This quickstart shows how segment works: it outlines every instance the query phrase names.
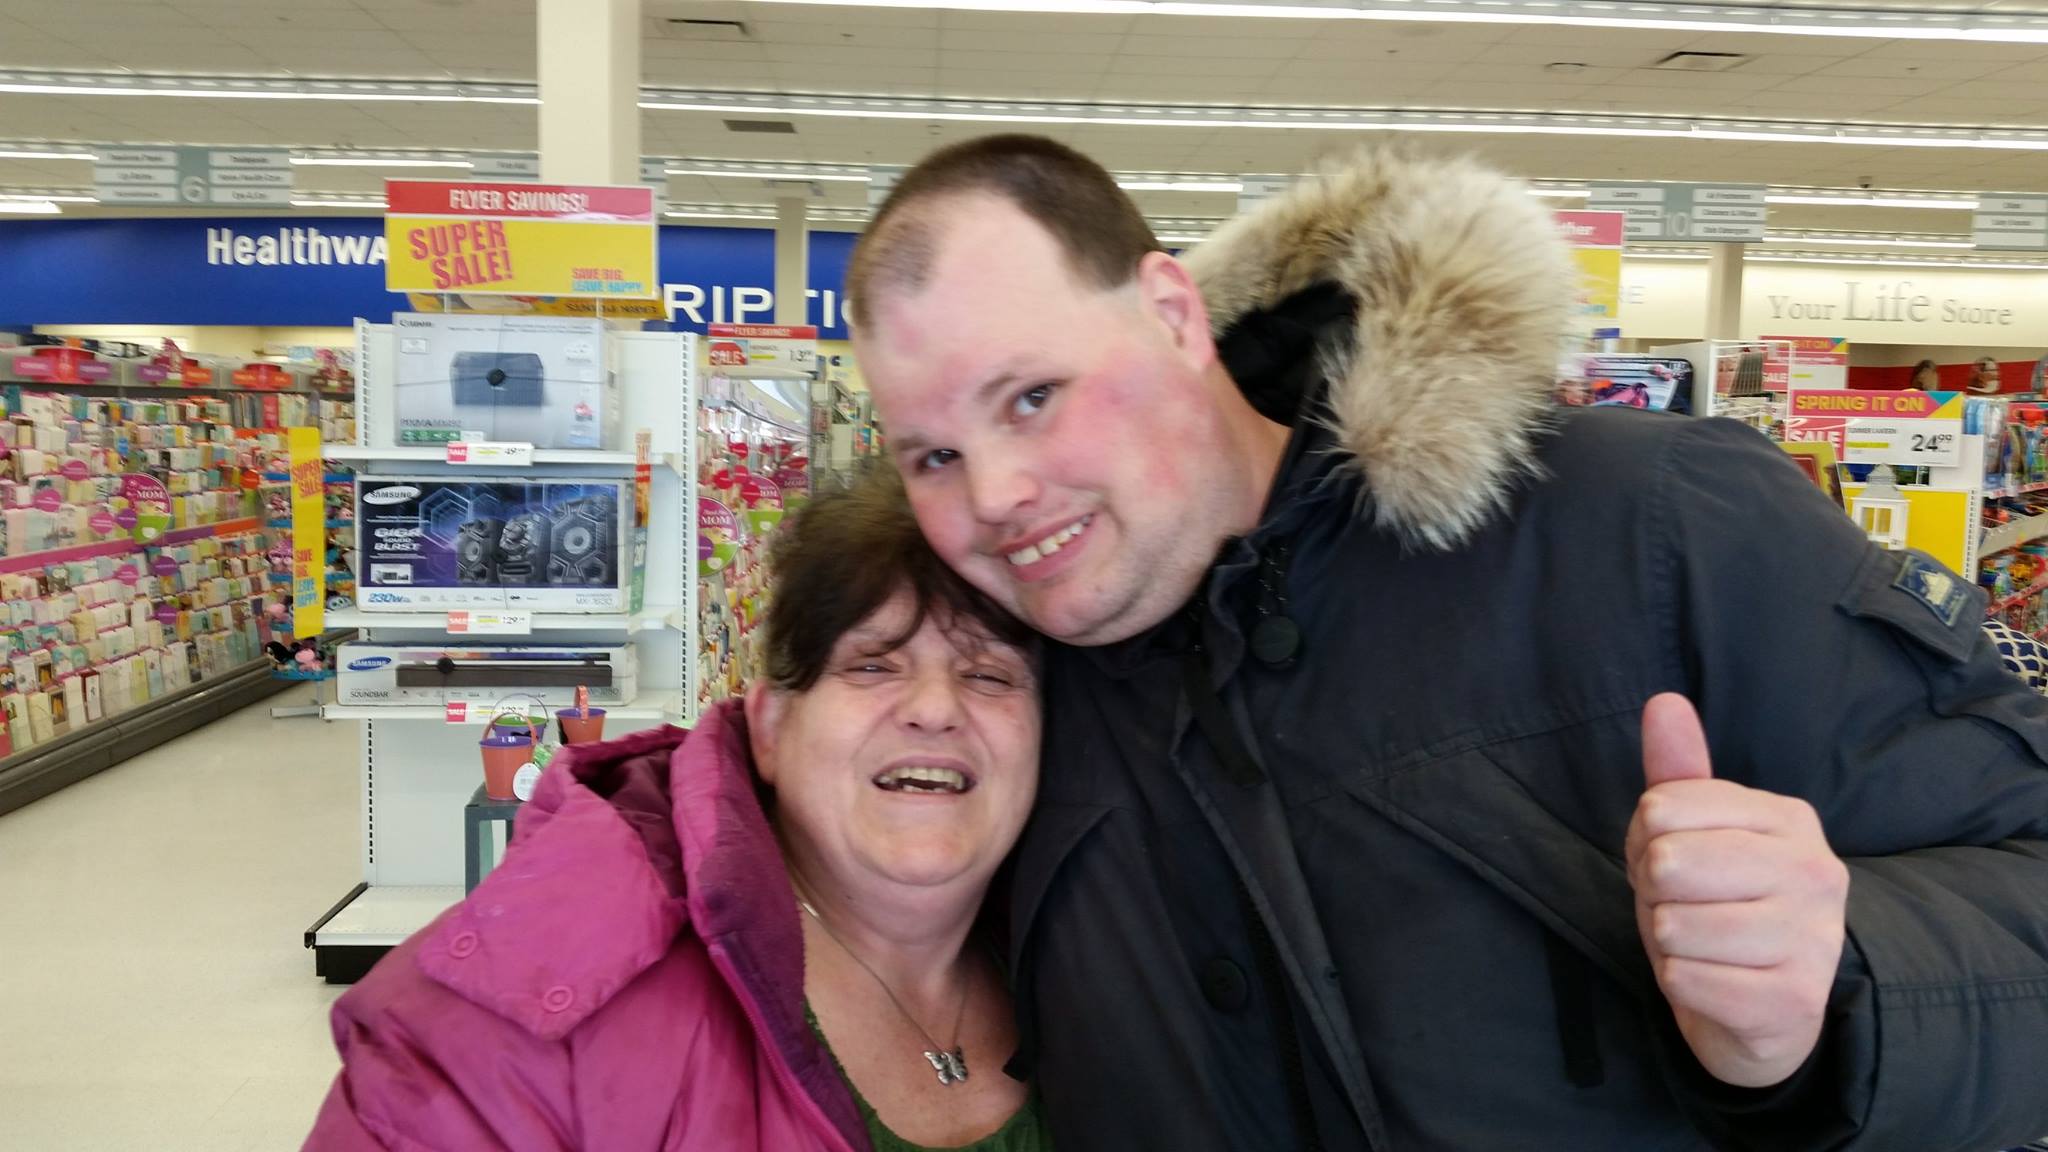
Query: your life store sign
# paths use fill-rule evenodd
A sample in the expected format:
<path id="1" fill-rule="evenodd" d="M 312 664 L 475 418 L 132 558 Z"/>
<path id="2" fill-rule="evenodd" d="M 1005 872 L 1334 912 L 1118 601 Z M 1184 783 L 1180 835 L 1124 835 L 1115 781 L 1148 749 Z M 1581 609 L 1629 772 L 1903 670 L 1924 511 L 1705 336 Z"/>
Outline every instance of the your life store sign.
<path id="1" fill-rule="evenodd" d="M 644 186 L 583 186 L 498 182 L 391 181 L 386 181 L 386 286 L 389 291 L 632 299 L 651 299 L 662 294 L 657 269 L 657 221 L 653 190 Z"/>
<path id="2" fill-rule="evenodd" d="M 1963 394 L 1841 390 L 1792 391 L 1786 422 L 1785 439 L 1789 442 L 1825 442 L 1833 444 L 1841 461 L 1854 464 L 1905 464 L 1955 468 L 1961 463 Z"/>

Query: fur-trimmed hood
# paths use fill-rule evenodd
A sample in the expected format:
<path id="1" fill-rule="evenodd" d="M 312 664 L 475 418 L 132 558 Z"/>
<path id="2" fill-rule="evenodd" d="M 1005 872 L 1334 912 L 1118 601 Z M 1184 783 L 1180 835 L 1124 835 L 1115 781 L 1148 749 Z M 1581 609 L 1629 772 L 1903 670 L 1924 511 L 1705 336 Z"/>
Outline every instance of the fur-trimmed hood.
<path id="1" fill-rule="evenodd" d="M 1570 257 L 1546 207 L 1521 183 L 1468 160 L 1411 158 L 1376 149 L 1328 165 L 1223 227 L 1185 258 L 1205 297 L 1219 339 L 1248 318 L 1270 313 L 1311 288 L 1340 288 L 1355 311 L 1348 338 L 1324 341 L 1320 377 L 1329 381 L 1327 403 L 1340 439 L 1367 480 L 1371 518 L 1412 545 L 1448 549 L 1463 542 L 1501 510 L 1516 484 L 1535 472 L 1533 444 L 1554 401 L 1557 368 L 1576 297 Z"/>

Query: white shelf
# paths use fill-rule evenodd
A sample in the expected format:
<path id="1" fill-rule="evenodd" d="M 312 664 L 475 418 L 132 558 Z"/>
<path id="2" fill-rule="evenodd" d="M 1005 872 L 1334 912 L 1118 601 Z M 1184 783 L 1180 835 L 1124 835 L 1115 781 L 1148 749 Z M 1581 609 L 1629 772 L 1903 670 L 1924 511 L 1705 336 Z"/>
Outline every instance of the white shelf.
<path id="1" fill-rule="evenodd" d="M 330 444 L 322 446 L 323 459 L 342 461 L 434 463 L 446 463 L 446 445 L 428 445 L 393 447 Z M 636 453 L 585 449 L 553 449 L 535 448 L 532 462 L 540 464 L 596 465 L 630 467 L 637 462 Z M 517 467 L 521 465 L 463 464 L 456 467 L 469 468 Z"/>
<path id="2" fill-rule="evenodd" d="M 445 708 L 440 705 L 358 705 L 324 704 L 320 712 L 323 720 L 361 720 L 378 721 L 421 720 L 445 722 Z M 593 708 L 603 708 L 607 718 L 623 721 L 672 720 L 682 716 L 680 695 L 672 694 L 663 696 L 645 696 L 623 705 L 593 704 Z M 480 726 L 490 718 L 492 710 L 488 704 L 471 710 L 465 724 Z M 550 713 L 558 709 L 549 707 Z"/>
<path id="3" fill-rule="evenodd" d="M 313 943 L 319 947 L 396 946 L 465 897 L 462 884 L 448 886 L 407 886 L 373 885 L 361 892 L 314 933 Z"/>
<path id="4" fill-rule="evenodd" d="M 2048 513 L 2019 519 L 1985 531 L 1979 555 L 1986 555 L 2005 550 L 2048 536 Z"/>
<path id="5" fill-rule="evenodd" d="M 623 632 L 630 635 L 665 628 L 685 630 L 685 618 L 681 608 L 649 607 L 638 615 L 611 614 L 535 613 L 531 619 L 534 632 L 551 631 Z M 408 629 L 446 632 L 448 612 L 368 612 L 357 609 L 326 609 L 323 627 L 330 630 L 349 629 Z M 465 634 L 455 639 L 483 642 L 516 642 L 523 638 L 516 635 Z M 518 611 L 514 608 L 477 607 L 469 610 L 477 612 Z"/>

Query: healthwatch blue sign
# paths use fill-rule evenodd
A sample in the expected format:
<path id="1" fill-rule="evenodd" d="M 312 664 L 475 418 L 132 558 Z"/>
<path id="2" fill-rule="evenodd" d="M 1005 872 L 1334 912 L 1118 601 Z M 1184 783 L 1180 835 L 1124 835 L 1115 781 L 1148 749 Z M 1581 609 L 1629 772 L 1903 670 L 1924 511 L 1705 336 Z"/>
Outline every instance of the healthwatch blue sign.
<path id="1" fill-rule="evenodd" d="M 60 323 L 269 326 L 346 326 L 358 317 L 380 322 L 407 308 L 403 295 L 385 292 L 383 223 L 377 218 L 180 218 L 0 221 L 0 326 Z M 663 226 L 660 239 L 660 273 L 676 328 L 697 331 L 712 323 L 768 323 L 773 321 L 773 234 L 771 230 Z M 842 281 L 855 234 L 817 231 L 810 236 L 809 319 L 828 338 L 845 338 Z"/>

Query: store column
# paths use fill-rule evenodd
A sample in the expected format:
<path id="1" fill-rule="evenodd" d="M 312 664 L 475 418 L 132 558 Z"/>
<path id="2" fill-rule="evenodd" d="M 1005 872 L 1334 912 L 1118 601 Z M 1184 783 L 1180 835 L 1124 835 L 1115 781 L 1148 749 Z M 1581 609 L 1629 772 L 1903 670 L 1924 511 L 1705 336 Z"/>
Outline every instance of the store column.
<path id="1" fill-rule="evenodd" d="M 540 176 L 544 182 L 629 185 L 638 183 L 641 151 L 641 114 L 638 104 L 640 80 L 640 0 L 537 0 Z"/>
<path id="2" fill-rule="evenodd" d="M 779 325 L 804 325 L 808 323 L 808 256 L 807 211 L 810 189 L 804 184 L 799 191 L 783 187 L 777 187 L 774 270 L 775 323 Z"/>
<path id="3" fill-rule="evenodd" d="M 1737 243 L 1710 244 L 1708 307 L 1706 335 L 1709 340 L 1738 340 L 1741 321 L 1745 245 Z"/>

